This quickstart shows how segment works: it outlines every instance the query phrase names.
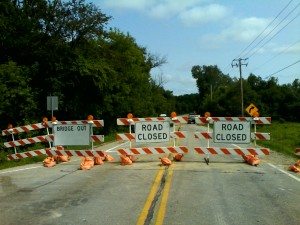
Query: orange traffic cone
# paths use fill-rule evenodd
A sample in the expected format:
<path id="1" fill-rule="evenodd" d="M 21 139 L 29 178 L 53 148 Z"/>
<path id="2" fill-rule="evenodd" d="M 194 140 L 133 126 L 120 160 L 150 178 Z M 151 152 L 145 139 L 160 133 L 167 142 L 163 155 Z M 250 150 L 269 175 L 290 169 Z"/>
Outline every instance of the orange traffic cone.
<path id="1" fill-rule="evenodd" d="M 174 160 L 177 161 L 181 161 L 184 155 L 185 154 L 179 153 L 178 153 L 174 156 Z"/>
<path id="2" fill-rule="evenodd" d="M 94 164 L 96 165 L 100 165 L 104 164 L 104 163 L 101 158 L 100 156 L 95 156 L 94 159 Z"/>
<path id="3" fill-rule="evenodd" d="M 295 164 L 295 165 L 300 167 L 300 160 L 298 160 Z"/>
<path id="4" fill-rule="evenodd" d="M 104 161 L 112 161 L 115 159 L 113 157 L 106 153 L 105 153 L 104 157 Z"/>
<path id="5" fill-rule="evenodd" d="M 170 165 L 172 164 L 172 161 L 169 159 L 165 157 L 163 158 L 158 158 L 161 159 L 161 162 L 163 166 Z"/>
<path id="6" fill-rule="evenodd" d="M 128 156 L 122 155 L 120 157 L 121 161 L 121 165 L 132 165 L 132 161 Z"/>
<path id="7" fill-rule="evenodd" d="M 44 159 L 43 164 L 45 167 L 54 167 L 56 164 L 54 157 L 46 157 L 48 158 Z"/>
<path id="8" fill-rule="evenodd" d="M 88 157 L 83 157 L 83 159 L 80 165 L 80 169 L 83 170 L 89 170 L 94 167 L 94 160 Z"/>

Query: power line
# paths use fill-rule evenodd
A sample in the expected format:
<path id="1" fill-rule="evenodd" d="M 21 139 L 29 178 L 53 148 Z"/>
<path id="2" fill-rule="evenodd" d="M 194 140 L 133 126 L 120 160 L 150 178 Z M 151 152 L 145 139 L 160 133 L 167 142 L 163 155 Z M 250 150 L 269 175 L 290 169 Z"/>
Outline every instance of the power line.
<path id="1" fill-rule="evenodd" d="M 262 36 L 262 35 L 273 23 L 285 10 L 290 4 L 293 0 L 291 0 L 277 15 L 264 29 L 261 33 L 257 36 L 256 37 L 241 53 L 235 58 L 238 58 L 253 44 L 258 38 Z"/>
<path id="2" fill-rule="evenodd" d="M 279 33 L 287 26 L 293 21 L 300 15 L 300 13 L 299 13 L 291 20 L 278 31 L 269 39 L 261 46 L 258 48 L 253 52 L 252 52 L 250 56 L 247 57 L 249 58 L 251 57 L 263 47 L 271 40 Z M 255 47 L 265 39 L 265 38 L 261 40 Z M 297 7 L 300 6 L 300 3 L 299 3 Z M 274 30 L 273 28 L 272 32 Z"/>
<path id="3" fill-rule="evenodd" d="M 296 64 L 300 62 L 300 60 L 299 60 L 295 62 L 277 71 L 269 75 L 269 76 L 273 76 L 273 75 L 278 73 Z"/>
<path id="4" fill-rule="evenodd" d="M 288 50 L 289 49 L 295 45 L 300 42 L 300 39 L 298 40 L 284 49 L 274 56 L 270 58 L 263 63 L 253 69 L 252 68 L 252 72 L 260 68 L 265 65 L 272 60 Z"/>

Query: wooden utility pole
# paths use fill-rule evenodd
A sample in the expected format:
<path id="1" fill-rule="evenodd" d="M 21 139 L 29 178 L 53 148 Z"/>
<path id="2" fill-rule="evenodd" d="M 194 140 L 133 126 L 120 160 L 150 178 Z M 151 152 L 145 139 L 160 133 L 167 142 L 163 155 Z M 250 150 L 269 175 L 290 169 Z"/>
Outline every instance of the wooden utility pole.
<path id="1" fill-rule="evenodd" d="M 237 58 L 239 59 L 234 59 L 231 64 L 233 68 L 234 66 L 239 67 L 240 78 L 241 92 L 241 114 L 243 118 L 244 116 L 244 110 L 243 93 L 243 87 L 242 72 L 242 68 L 241 70 L 242 65 L 246 65 L 247 67 L 248 63 L 247 60 L 249 59 L 247 58 L 243 59 L 241 58 Z"/>

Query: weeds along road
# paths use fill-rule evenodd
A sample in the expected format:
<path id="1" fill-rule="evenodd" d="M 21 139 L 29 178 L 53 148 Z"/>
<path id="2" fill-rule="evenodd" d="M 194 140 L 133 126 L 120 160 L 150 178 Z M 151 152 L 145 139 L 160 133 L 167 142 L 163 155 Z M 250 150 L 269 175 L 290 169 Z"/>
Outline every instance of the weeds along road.
<path id="1" fill-rule="evenodd" d="M 195 139 L 193 133 L 197 131 L 206 131 L 206 127 L 185 124 L 180 129 L 189 132 L 189 138 L 180 140 L 179 145 L 188 147 L 190 152 L 185 155 L 182 162 L 176 162 L 168 167 L 161 167 L 159 158 L 165 155 L 139 155 L 140 160 L 131 165 L 121 167 L 119 157 L 116 153 L 116 149 L 122 147 L 129 147 L 128 143 L 118 142 L 105 145 L 99 149 L 107 151 L 116 160 L 96 166 L 90 171 L 78 170 L 81 161 L 80 157 L 72 157 L 68 163 L 61 163 L 52 168 L 45 168 L 39 163 L 0 171 L 0 225 L 7 225 L 23 224 L 44 225 L 52 224 L 67 225 L 89 224 L 110 225 L 155 224 L 176 225 L 236 225 L 258 224 L 265 225 L 300 225 L 300 174 L 290 173 L 287 169 L 293 159 L 283 158 L 273 155 L 261 157 L 261 164 L 256 167 L 245 164 L 240 156 L 221 155 L 211 156 L 209 166 L 203 161 L 203 155 L 194 152 L 192 148 L 207 145 L 207 140 L 202 141 Z M 171 143 L 158 143 L 157 146 L 167 146 Z M 132 143 L 132 147 L 137 147 L 137 143 Z M 210 147 L 217 146 L 213 142 Z"/>

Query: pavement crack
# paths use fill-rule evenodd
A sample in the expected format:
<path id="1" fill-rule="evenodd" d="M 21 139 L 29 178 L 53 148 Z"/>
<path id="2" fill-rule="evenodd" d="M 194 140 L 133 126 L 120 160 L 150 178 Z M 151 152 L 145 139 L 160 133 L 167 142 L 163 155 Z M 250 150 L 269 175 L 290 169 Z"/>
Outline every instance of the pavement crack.
<path id="1" fill-rule="evenodd" d="M 149 209 L 146 219 L 144 223 L 144 225 L 149 225 L 153 217 L 157 203 L 158 203 L 161 196 L 162 192 L 164 189 L 166 181 L 166 177 L 168 173 L 168 170 L 169 166 L 167 166 L 166 165 L 165 170 L 162 176 L 159 187 Z"/>

